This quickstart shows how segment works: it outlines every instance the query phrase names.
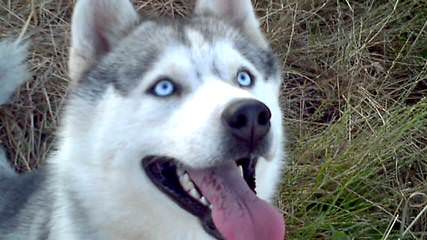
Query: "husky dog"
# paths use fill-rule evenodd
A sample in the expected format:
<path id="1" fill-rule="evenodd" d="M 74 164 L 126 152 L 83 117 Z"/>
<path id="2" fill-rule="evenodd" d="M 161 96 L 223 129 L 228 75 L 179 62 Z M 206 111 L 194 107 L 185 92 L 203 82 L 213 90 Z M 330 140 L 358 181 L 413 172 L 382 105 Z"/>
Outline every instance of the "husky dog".
<path id="1" fill-rule="evenodd" d="M 57 149 L 47 161 L 46 167 L 22 176 L 0 175 L 0 240 L 75 240 L 79 239 L 102 240 L 150 240 L 154 239 L 195 240 L 216 239 L 239 240 L 283 240 L 285 229 L 282 214 L 271 205 L 284 162 L 282 117 L 278 99 L 281 82 L 280 67 L 261 30 L 250 0 L 198 0 L 192 18 L 183 20 L 153 19 L 141 20 L 129 0 L 78 0 L 72 19 L 72 37 L 69 63 L 72 88 L 58 135 Z"/>

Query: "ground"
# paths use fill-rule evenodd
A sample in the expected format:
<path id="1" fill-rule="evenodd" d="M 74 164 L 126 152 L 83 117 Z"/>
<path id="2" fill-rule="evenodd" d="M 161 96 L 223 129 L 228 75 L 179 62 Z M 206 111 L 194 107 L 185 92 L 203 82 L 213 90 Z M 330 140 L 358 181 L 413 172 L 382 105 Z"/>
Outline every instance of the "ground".
<path id="1" fill-rule="evenodd" d="M 422 0 L 258 0 L 254 2 L 263 27 L 283 63 L 283 87 L 281 99 L 289 142 L 285 146 L 289 152 L 289 160 L 277 202 L 287 220 L 290 239 L 427 239 L 427 2 Z M 70 19 L 74 0 L 0 0 L 0 38 L 14 36 L 30 37 L 32 46 L 30 60 L 33 79 L 22 87 L 9 105 L 0 108 L 0 143 L 5 145 L 9 156 L 19 172 L 28 171 L 42 164 L 53 147 L 54 135 L 69 82 L 66 63 L 69 43 Z M 174 0 L 134 0 L 141 13 L 150 15 L 187 16 L 192 6 L 192 1 Z"/>

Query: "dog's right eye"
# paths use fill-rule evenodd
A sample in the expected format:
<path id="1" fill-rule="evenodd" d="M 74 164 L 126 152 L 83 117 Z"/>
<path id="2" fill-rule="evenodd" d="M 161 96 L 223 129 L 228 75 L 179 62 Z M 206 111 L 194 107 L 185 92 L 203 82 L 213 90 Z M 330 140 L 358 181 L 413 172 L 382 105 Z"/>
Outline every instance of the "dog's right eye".
<path id="1" fill-rule="evenodd" d="M 151 87 L 150 92 L 152 94 L 159 97 L 167 97 L 173 95 L 176 91 L 176 86 L 174 82 L 172 80 L 168 79 L 162 79 L 157 82 Z"/>
<path id="2" fill-rule="evenodd" d="M 252 74 L 247 70 L 242 70 L 240 71 L 239 71 L 236 77 L 239 85 L 244 88 L 249 88 L 253 86 L 254 84 L 254 78 Z"/>

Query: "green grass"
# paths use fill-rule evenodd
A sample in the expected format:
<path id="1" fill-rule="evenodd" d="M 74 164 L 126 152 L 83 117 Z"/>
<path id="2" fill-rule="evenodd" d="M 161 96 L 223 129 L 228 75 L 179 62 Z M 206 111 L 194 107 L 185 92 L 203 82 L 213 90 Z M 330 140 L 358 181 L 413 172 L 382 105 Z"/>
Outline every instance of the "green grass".
<path id="1" fill-rule="evenodd" d="M 279 204 L 288 218 L 289 239 L 427 239 L 427 231 L 427 165 L 427 60 L 426 56 L 427 42 L 427 2 L 403 0 L 399 1 L 291 1 L 283 10 L 286 14 L 271 18 L 294 35 L 272 35 L 276 48 L 282 48 L 286 76 L 282 99 L 290 140 L 287 146 L 289 153 L 289 163 L 279 197 Z"/>
<path id="2" fill-rule="evenodd" d="M 292 145 L 293 162 L 288 169 L 279 199 L 287 210 L 292 239 L 312 239 L 320 237 L 335 239 L 383 239 L 389 231 L 388 239 L 397 239 L 401 234 L 401 227 L 406 230 L 403 220 L 408 225 L 412 219 L 402 219 L 402 215 L 407 215 L 409 210 L 404 207 L 411 203 L 410 194 L 418 191 L 425 192 L 426 188 L 427 160 L 426 162 L 427 150 L 425 144 L 427 128 L 427 98 L 409 107 L 395 107 L 381 117 L 374 114 L 367 120 L 353 113 L 351 105 L 340 119 L 316 136 L 308 136 Z M 416 236 L 416 231 L 426 231 L 425 215 L 414 228 L 415 232 L 410 231 L 406 234 L 408 238 Z"/>

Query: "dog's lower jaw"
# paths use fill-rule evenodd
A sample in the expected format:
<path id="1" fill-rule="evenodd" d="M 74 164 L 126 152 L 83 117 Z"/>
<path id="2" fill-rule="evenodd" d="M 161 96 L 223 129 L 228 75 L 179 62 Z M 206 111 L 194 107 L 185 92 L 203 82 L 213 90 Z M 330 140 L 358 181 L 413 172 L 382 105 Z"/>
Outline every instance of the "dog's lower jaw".
<path id="1" fill-rule="evenodd" d="M 143 219 L 148 216 L 137 216 L 140 214 L 135 214 L 131 217 L 127 216 L 119 216 L 120 212 L 111 211 L 112 213 L 108 213 L 102 216 L 98 215 L 94 216 L 88 216 L 88 219 L 83 219 L 76 217 L 69 207 L 64 209 L 64 206 L 76 204 L 56 198 L 55 205 L 60 206 L 62 210 L 54 211 L 52 218 L 52 227 L 47 240 L 79 240 L 83 239 L 100 240 L 113 240 L 117 239 L 128 240 L 172 240 L 177 239 L 200 240 L 216 240 L 206 233 L 200 225 L 197 219 L 184 212 L 185 217 L 178 217 L 172 212 L 170 219 L 152 219 L 154 223 L 147 219 L 139 221 L 139 219 Z M 98 230 L 95 232 L 90 232 L 85 230 L 82 226 Z M 57 193 L 66 196 L 60 192 Z"/>
<path id="2" fill-rule="evenodd" d="M 75 240 L 85 239 L 98 240 L 113 240 L 117 239 L 130 240 L 170 240 L 177 239 L 200 240 L 214 240 L 214 238 L 207 234 L 201 226 L 198 219 L 178 207 L 151 185 L 143 175 L 140 168 L 135 171 L 139 176 L 138 185 L 132 184 L 129 175 L 133 175 L 131 169 L 125 173 L 103 173 L 98 169 L 69 169 L 62 167 L 59 172 L 54 165 L 49 164 L 49 168 L 57 170 L 50 172 L 49 180 L 53 182 L 54 194 L 54 212 L 52 218 L 52 230 L 48 239 Z M 50 161 L 72 161 L 73 159 L 58 158 L 58 155 L 55 160 L 51 159 Z M 144 192 L 139 189 L 141 183 L 145 188 Z M 96 229 L 96 232 L 85 230 L 85 226 L 89 229 Z M 76 214 L 76 212 L 84 212 L 85 216 Z M 126 176 L 120 179 L 116 176 Z M 99 176 L 94 179 L 90 176 Z"/>

